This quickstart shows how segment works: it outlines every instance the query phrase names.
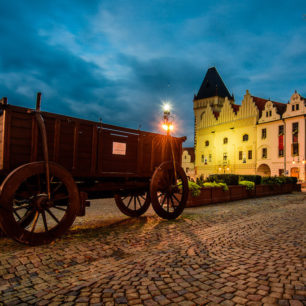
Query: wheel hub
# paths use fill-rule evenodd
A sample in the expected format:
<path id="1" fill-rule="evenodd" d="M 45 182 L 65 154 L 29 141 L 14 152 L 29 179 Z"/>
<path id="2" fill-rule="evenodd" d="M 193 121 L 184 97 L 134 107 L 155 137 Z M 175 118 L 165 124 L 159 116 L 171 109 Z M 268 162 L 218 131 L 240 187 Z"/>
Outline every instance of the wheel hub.
<path id="1" fill-rule="evenodd" d="M 41 212 L 47 208 L 53 207 L 51 206 L 53 205 L 52 201 L 49 200 L 47 195 L 43 194 L 37 196 L 34 201 L 34 207 L 40 212 Z"/>

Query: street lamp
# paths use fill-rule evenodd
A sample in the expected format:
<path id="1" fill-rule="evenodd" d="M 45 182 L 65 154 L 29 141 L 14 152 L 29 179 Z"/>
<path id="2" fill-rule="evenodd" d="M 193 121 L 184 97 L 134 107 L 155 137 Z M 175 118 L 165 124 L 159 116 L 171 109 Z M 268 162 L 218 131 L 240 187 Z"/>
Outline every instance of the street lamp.
<path id="1" fill-rule="evenodd" d="M 173 131 L 174 127 L 172 121 L 171 123 L 170 112 L 171 107 L 169 103 L 165 103 L 163 106 L 163 112 L 164 110 L 163 117 L 163 122 L 162 127 L 167 133 L 167 135 L 170 135 L 170 131 Z"/>

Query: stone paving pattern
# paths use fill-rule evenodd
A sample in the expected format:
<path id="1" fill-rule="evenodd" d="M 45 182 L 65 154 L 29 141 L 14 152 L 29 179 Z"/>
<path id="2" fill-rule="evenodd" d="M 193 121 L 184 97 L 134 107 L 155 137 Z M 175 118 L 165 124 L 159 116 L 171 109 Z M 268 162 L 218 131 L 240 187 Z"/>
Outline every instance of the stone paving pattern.
<path id="1" fill-rule="evenodd" d="M 47 246 L 31 247 L 20 245 L 7 238 L 0 238 L 0 305 L 27 305 L 31 304 L 44 305 L 89 305 L 116 305 L 120 304 L 137 305 L 293 305 L 306 305 L 306 274 L 305 270 L 306 254 L 306 209 L 305 192 L 286 195 L 240 201 L 187 209 L 179 219 L 171 221 L 160 220 L 151 210 L 144 216 L 138 219 L 124 218 L 119 215 L 115 216 L 120 222 L 97 227 L 86 218 L 84 223 L 78 219 L 75 228 L 66 235 Z M 103 207 L 99 206 L 99 212 L 103 215 Z M 105 206 L 106 213 L 110 207 Z M 88 213 L 97 216 L 96 212 Z"/>

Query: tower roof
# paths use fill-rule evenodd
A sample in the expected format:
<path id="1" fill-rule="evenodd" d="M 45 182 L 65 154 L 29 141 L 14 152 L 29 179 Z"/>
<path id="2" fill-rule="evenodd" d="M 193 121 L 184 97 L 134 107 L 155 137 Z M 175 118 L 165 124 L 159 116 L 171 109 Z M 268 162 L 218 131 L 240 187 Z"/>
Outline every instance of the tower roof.
<path id="1" fill-rule="evenodd" d="M 233 99 L 220 76 L 215 67 L 212 67 L 208 69 L 204 79 L 200 88 L 197 95 L 195 95 L 194 100 L 198 100 L 202 99 L 216 96 L 223 97 L 228 97 L 229 99 Z"/>

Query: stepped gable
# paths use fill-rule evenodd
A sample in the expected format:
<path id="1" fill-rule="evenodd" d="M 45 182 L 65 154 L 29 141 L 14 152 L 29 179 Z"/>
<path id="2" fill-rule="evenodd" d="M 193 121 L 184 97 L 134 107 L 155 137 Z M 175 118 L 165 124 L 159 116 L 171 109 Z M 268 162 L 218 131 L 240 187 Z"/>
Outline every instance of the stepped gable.
<path id="1" fill-rule="evenodd" d="M 195 154 L 194 147 L 186 147 L 182 149 L 184 150 L 182 151 L 187 150 L 188 153 L 191 157 L 191 161 L 192 163 L 195 162 Z"/>
<path id="2" fill-rule="evenodd" d="M 194 96 L 194 100 L 198 100 L 216 96 L 223 97 L 227 97 L 232 100 L 233 98 L 230 94 L 223 81 L 216 69 L 215 67 L 212 67 L 208 69 L 197 95 Z"/>
<path id="3" fill-rule="evenodd" d="M 277 109 L 277 113 L 281 115 L 286 111 L 286 104 L 269 100 L 253 96 L 252 95 L 253 100 L 257 107 L 260 113 L 259 116 L 260 118 L 262 115 L 262 113 L 265 108 L 265 106 L 266 102 L 271 101 L 273 104 Z"/>

